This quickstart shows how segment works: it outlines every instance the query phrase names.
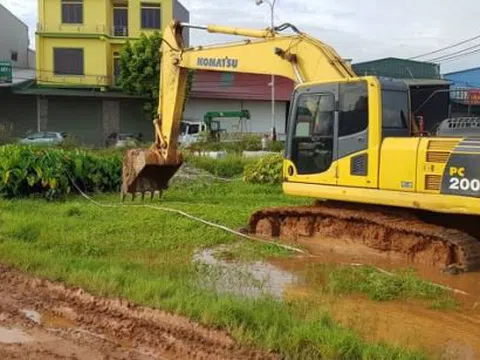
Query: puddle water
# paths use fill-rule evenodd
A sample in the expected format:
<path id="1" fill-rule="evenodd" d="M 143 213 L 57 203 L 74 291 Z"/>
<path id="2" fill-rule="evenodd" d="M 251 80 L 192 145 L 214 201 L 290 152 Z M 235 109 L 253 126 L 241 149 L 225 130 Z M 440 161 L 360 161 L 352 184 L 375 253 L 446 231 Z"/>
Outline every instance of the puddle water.
<path id="1" fill-rule="evenodd" d="M 0 343 L 7 344 L 21 344 L 30 342 L 34 341 L 34 339 L 20 330 L 20 329 L 13 328 L 15 329 L 9 329 L 1 327 L 0 328 Z"/>
<path id="2" fill-rule="evenodd" d="M 462 313 L 450 312 L 441 312 L 425 308 L 419 304 L 399 301 L 380 302 L 358 297 L 323 297 L 319 302 L 319 306 L 326 308 L 339 323 L 354 330 L 367 340 L 376 341 L 385 341 L 391 344 L 420 350 L 427 349 L 429 353 L 448 359 L 480 359 L 480 319 Z"/>
<path id="3" fill-rule="evenodd" d="M 388 271 L 409 268 L 414 268 L 422 278 L 447 287 L 468 293 L 470 298 L 480 302 L 480 271 L 467 273 L 458 275 L 452 275 L 444 273 L 437 268 L 413 264 L 398 256 L 374 250 L 362 245 L 349 243 L 343 244 L 325 239 L 320 242 L 312 242 L 307 239 L 299 239 L 299 243 L 307 247 L 311 254 L 315 254 L 316 258 L 312 259 L 308 258 L 302 258 L 293 260 L 293 266 L 291 259 L 281 262 L 273 262 L 280 265 L 282 269 L 289 269 L 293 267 L 297 269 L 303 269 L 307 264 L 314 263 L 337 264 L 366 264 L 375 266 Z"/>
<path id="4" fill-rule="evenodd" d="M 42 314 L 42 325 L 43 325 L 48 328 L 65 329 L 73 328 L 76 327 L 76 323 L 72 320 L 46 312 Z"/>
<path id="5" fill-rule="evenodd" d="M 244 263 L 219 259 L 214 256 L 220 248 L 205 250 L 195 255 L 194 260 L 202 264 L 209 265 L 207 275 L 202 278 L 202 285 L 215 291 L 232 293 L 244 296 L 256 297 L 266 294 L 282 299 L 292 300 L 305 298 L 318 303 L 318 307 L 329 311 L 338 322 L 346 327 L 353 329 L 364 338 L 371 341 L 384 341 L 390 344 L 428 352 L 444 359 L 480 359 L 480 272 L 457 275 L 447 275 L 436 269 L 414 266 L 398 258 L 360 249 L 344 253 L 341 249 L 326 246 L 322 248 L 315 245 L 316 258 L 299 257 L 287 259 L 275 259 L 265 262 Z M 326 280 L 321 269 L 315 270 L 317 264 L 370 264 L 388 271 L 411 267 L 416 268 L 420 276 L 435 283 L 467 292 L 468 296 L 458 295 L 461 306 L 457 311 L 441 311 L 430 309 L 421 301 L 373 301 L 361 296 L 341 296 L 320 291 Z"/>
<path id="6" fill-rule="evenodd" d="M 39 326 L 42 322 L 42 318 L 41 314 L 33 310 L 22 310 L 26 317 L 37 324 L 39 324 Z"/>
<path id="7" fill-rule="evenodd" d="M 214 256 L 215 252 L 220 249 L 216 249 L 208 249 L 196 254 L 193 259 L 197 263 L 210 266 L 201 279 L 201 286 L 210 288 L 220 292 L 225 292 L 237 295 L 249 297 L 259 297 L 265 295 L 269 295 L 282 300 L 284 289 L 297 281 L 297 276 L 274 265 L 263 262 L 244 263 L 228 261 L 219 259 Z"/>

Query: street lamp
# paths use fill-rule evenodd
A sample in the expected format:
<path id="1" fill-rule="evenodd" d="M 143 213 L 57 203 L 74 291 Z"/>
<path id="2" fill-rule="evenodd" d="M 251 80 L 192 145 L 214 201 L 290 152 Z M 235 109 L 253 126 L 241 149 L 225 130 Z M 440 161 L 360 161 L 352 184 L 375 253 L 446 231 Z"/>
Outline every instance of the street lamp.
<path id="1" fill-rule="evenodd" d="M 271 117 L 272 115 L 271 122 L 271 135 L 272 141 L 276 141 L 277 136 L 276 132 L 275 119 L 275 77 L 272 73 L 271 82 L 271 98 L 272 104 Z M 256 5 L 259 6 L 265 3 L 269 5 L 271 9 L 271 28 L 272 34 L 274 31 L 274 11 L 276 0 L 270 1 L 272 0 L 256 0 Z"/>

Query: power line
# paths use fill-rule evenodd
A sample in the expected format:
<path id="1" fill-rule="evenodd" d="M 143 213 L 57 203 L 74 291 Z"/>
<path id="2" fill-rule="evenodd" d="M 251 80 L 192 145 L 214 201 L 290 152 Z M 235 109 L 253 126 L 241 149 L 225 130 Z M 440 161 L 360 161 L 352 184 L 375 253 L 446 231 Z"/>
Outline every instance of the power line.
<path id="1" fill-rule="evenodd" d="M 446 63 L 457 60 L 464 57 L 470 56 L 475 54 L 479 54 L 480 53 L 480 49 L 478 49 L 473 51 L 472 51 L 448 58 L 442 60 L 441 63 Z"/>
<path id="2" fill-rule="evenodd" d="M 427 56 L 436 54 L 459 46 L 470 42 L 475 40 L 480 39 L 480 35 L 478 35 L 473 37 L 457 43 L 451 45 L 434 51 L 415 56 L 408 59 L 408 60 L 412 60 Z"/>
<path id="3" fill-rule="evenodd" d="M 471 46 L 461 50 L 448 54 L 443 55 L 432 59 L 426 61 L 434 62 L 443 60 L 452 56 L 461 55 L 466 51 L 480 48 L 480 44 L 476 44 L 476 45 Z"/>

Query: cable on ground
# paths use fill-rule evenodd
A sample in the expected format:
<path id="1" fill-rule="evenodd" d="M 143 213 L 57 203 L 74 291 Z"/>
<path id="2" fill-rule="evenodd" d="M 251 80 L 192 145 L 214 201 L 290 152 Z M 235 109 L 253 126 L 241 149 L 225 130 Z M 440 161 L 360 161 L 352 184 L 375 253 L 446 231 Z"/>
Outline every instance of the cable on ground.
<path id="1" fill-rule="evenodd" d="M 269 241 L 255 237 L 250 236 L 222 225 L 217 224 L 212 222 L 190 214 L 181 210 L 161 206 L 157 206 L 145 204 L 138 204 L 128 205 L 124 204 L 102 203 L 99 202 L 88 195 L 77 185 L 70 175 L 67 175 L 73 185 L 81 195 L 84 198 L 95 205 L 102 208 L 117 208 L 140 207 L 158 210 L 179 215 L 189 219 L 234 235 L 248 240 L 278 247 L 289 251 L 297 253 L 310 258 L 320 258 L 320 257 L 300 249 L 276 242 Z M 375 266 L 357 263 L 344 263 L 344 265 L 355 267 L 370 267 L 381 273 L 394 277 L 397 275 Z M 471 295 L 463 291 L 428 281 L 432 285 L 441 289 L 466 296 L 470 296 Z"/>

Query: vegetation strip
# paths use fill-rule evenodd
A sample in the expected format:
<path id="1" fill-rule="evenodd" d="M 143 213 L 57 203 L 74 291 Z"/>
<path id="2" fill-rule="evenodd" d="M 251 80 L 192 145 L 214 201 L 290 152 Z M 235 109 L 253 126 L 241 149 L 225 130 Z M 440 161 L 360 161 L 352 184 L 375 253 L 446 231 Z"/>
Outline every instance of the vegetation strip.
<path id="1" fill-rule="evenodd" d="M 150 205 L 143 204 L 137 205 L 130 205 L 106 203 L 101 203 L 95 200 L 91 197 L 84 193 L 71 177 L 70 179 L 72 184 L 79 192 L 84 198 L 91 202 L 100 207 L 121 207 L 126 206 L 143 207 L 167 212 L 174 213 L 211 227 L 219 229 L 240 237 L 253 241 L 259 242 L 265 244 L 271 245 L 282 248 L 286 250 L 299 253 L 304 255 L 311 256 L 312 255 L 300 249 L 290 246 L 276 242 L 269 241 L 249 236 L 243 233 L 234 230 L 222 225 L 220 225 L 192 215 L 180 210 L 166 207 L 162 207 Z"/>
<path id="2" fill-rule="evenodd" d="M 80 197 L 70 197 L 63 201 L 49 202 L 38 200 L 0 200 L 0 261 L 45 278 L 82 288 L 96 295 L 125 298 L 135 303 L 182 315 L 209 327 L 225 329 L 239 342 L 279 353 L 284 359 L 427 359 L 422 352 L 378 342 L 368 342 L 353 331 L 343 327 L 333 320 L 326 310 L 308 299 L 301 299 L 278 301 L 267 296 L 254 299 L 226 294 L 202 286 L 202 281 L 217 269 L 193 263 L 192 256 L 201 249 L 239 243 L 236 236 L 208 227 L 200 227 L 188 219 L 168 213 L 159 215 L 148 208 L 136 208 L 102 209 Z M 186 184 L 174 184 L 166 194 L 163 201 L 169 206 L 232 228 L 245 224 L 248 216 L 257 207 L 305 204 L 308 200 L 284 196 L 278 186 L 231 183 L 208 183 L 196 181 Z M 243 241 L 240 247 L 257 259 L 276 256 L 280 250 L 270 245 Z M 98 195 L 97 201 L 112 203 L 118 195 Z"/>

